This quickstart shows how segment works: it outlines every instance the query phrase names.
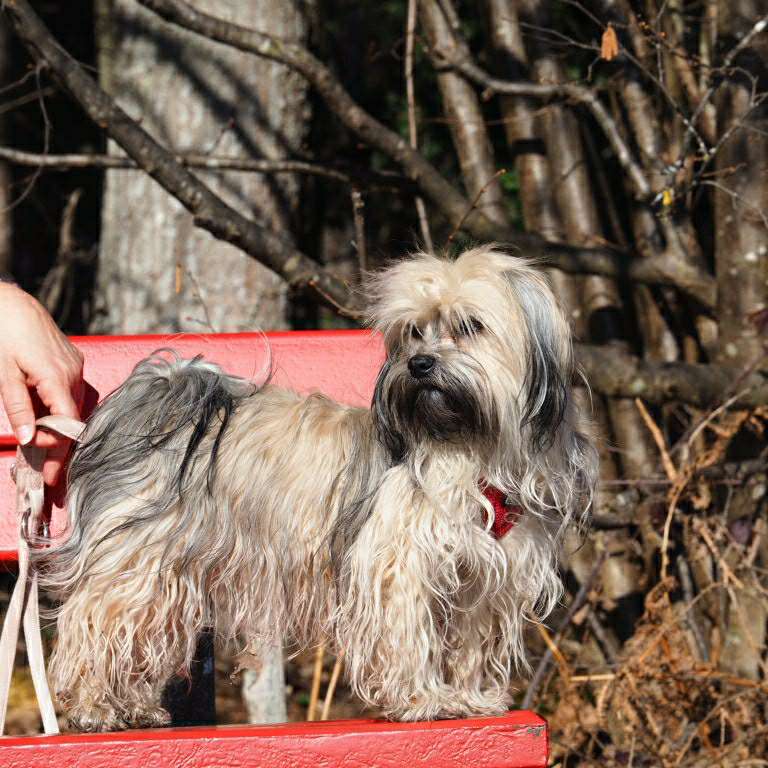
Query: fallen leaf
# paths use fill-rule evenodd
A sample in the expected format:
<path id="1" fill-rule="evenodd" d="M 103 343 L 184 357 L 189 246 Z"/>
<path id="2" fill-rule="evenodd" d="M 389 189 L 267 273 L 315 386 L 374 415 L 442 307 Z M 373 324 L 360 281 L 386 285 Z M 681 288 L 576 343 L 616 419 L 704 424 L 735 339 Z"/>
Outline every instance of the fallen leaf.
<path id="1" fill-rule="evenodd" d="M 608 24 L 602 36 L 600 57 L 606 61 L 610 61 L 618 56 L 619 52 L 619 45 L 617 36 L 615 31 L 611 24 Z"/>

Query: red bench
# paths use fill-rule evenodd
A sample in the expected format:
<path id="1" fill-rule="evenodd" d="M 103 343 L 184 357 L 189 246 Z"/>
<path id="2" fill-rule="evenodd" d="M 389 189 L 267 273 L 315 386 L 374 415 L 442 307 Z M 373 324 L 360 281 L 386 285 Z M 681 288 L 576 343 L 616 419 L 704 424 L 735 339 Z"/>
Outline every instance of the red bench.
<path id="1" fill-rule="evenodd" d="M 297 766 L 455 766 L 529 768 L 548 764 L 547 723 L 533 713 L 521 711 L 495 718 L 404 724 L 362 720 L 259 726 L 196 727 L 108 734 L 17 737 L 0 738 L 0 765 L 10 768 L 54 765 L 87 768 L 91 766 L 190 765 L 199 768 L 222 765 Z M 365 331 L 281 332 L 267 334 L 268 343 L 259 334 L 109 337 L 88 337 L 73 339 L 85 354 L 86 412 L 125 379 L 137 361 L 161 347 L 172 347 L 185 357 L 200 354 L 224 367 L 228 372 L 250 378 L 258 377 L 272 353 L 275 383 L 303 392 L 317 390 L 349 404 L 368 405 L 383 357 L 380 340 Z M 0 559 L 10 566 L 16 560 L 16 526 L 13 487 L 9 475 L 16 444 L 4 414 L 0 412 Z M 54 529 L 60 527 L 63 511 L 54 504 Z"/>

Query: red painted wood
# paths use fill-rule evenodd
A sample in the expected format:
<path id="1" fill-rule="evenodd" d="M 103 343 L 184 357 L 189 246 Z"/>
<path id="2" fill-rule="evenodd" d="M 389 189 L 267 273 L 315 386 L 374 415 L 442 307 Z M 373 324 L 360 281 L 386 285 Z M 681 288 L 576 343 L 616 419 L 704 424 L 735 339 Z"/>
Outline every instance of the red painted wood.
<path id="1" fill-rule="evenodd" d="M 366 331 L 308 331 L 304 332 L 277 332 L 266 334 L 204 334 L 92 337 L 76 337 L 71 339 L 85 354 L 85 379 L 90 388 L 86 399 L 92 408 L 94 401 L 94 389 L 100 399 L 122 383 L 138 361 L 161 348 L 172 348 L 186 358 L 200 353 L 207 359 L 220 364 L 227 372 L 248 378 L 259 378 L 271 348 L 274 365 L 274 383 L 303 392 L 320 391 L 338 400 L 357 405 L 368 405 L 383 354 L 380 339 Z M 0 407 L 0 444 L 13 445 L 15 441 L 4 412 Z"/>
<path id="2" fill-rule="evenodd" d="M 542 768 L 547 765 L 548 739 L 546 722 L 532 712 L 516 711 L 498 718 L 412 723 L 355 720 L 261 726 L 223 726 L 212 728 L 169 729 L 125 732 L 120 733 L 0 738 L 0 765 L 7 768 L 121 768 L 185 766 L 191 768 L 329 768 L 336 766 L 347 768 Z"/>
<path id="3" fill-rule="evenodd" d="M 172 348 L 186 358 L 201 354 L 207 359 L 220 364 L 228 373 L 260 380 L 271 349 L 275 383 L 305 393 L 315 390 L 341 401 L 355 405 L 368 406 L 383 356 L 381 340 L 366 331 L 311 331 L 307 332 L 277 332 L 264 335 L 256 334 L 219 334 L 143 336 L 83 337 L 72 339 L 85 355 L 86 412 L 123 382 L 137 362 L 160 348 Z M 0 539 L 0 561 L 15 561 L 16 531 L 14 492 L 9 473 L 15 441 L 4 413 L 0 406 Z M 59 530 L 64 517 L 60 508 L 54 505 L 54 530 Z"/>

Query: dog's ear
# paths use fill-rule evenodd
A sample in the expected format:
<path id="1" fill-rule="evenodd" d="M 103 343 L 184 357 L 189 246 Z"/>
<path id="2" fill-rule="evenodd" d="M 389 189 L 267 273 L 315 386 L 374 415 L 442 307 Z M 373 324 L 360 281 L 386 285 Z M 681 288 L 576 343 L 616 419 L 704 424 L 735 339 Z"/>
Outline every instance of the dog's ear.
<path id="1" fill-rule="evenodd" d="M 558 303 L 545 276 L 531 265 L 523 263 L 507 275 L 526 326 L 527 340 L 524 383 L 522 389 L 524 400 L 520 405 L 520 424 L 528 438 L 526 442 L 526 472 L 531 479 L 521 484 L 523 488 L 547 487 L 546 505 L 557 508 L 562 516 L 563 527 L 572 518 L 584 518 L 590 509 L 596 486 L 598 465 L 596 450 L 589 436 L 589 428 L 573 396 L 572 385 L 574 367 L 570 329 L 565 315 Z M 546 500 L 537 496 L 525 501 L 534 509 L 537 500 Z"/>
<path id="2" fill-rule="evenodd" d="M 524 387 L 524 401 L 521 405 L 521 427 L 529 427 L 532 444 L 535 451 L 545 451 L 553 444 L 566 412 L 573 369 L 570 332 L 566 319 L 544 275 L 530 266 L 526 265 L 507 274 L 526 325 L 527 337 Z"/>

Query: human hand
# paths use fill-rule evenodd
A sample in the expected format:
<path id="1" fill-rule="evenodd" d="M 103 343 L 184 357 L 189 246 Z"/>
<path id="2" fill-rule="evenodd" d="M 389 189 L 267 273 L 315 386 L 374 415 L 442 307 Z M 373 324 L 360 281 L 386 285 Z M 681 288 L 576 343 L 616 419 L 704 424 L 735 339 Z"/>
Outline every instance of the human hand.
<path id="1" fill-rule="evenodd" d="M 47 484 L 56 484 L 69 448 L 69 440 L 35 429 L 35 415 L 29 388 L 33 388 L 51 414 L 63 415 L 78 419 L 83 389 L 82 375 L 83 355 L 62 333 L 40 303 L 15 285 L 0 283 L 0 316 L 4 325 L 0 334 L 0 395 L 11 425 L 20 444 L 31 443 L 48 450 L 42 476 Z"/>

